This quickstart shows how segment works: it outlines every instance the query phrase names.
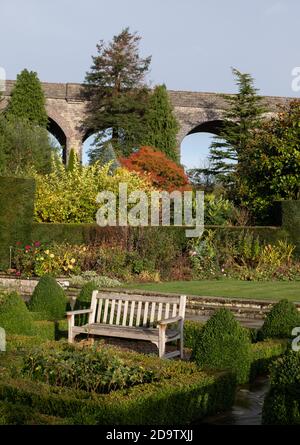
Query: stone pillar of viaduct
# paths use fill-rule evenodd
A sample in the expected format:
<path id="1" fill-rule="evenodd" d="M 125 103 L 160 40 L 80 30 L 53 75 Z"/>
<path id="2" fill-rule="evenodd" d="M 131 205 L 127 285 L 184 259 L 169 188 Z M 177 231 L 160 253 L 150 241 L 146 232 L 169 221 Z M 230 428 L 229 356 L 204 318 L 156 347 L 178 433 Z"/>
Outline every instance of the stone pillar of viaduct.
<path id="1" fill-rule="evenodd" d="M 83 129 L 82 124 L 84 120 L 86 111 L 86 103 L 82 97 L 82 87 L 80 84 L 42 83 L 46 99 L 46 106 L 49 119 L 49 130 L 58 140 L 65 150 L 64 157 L 66 160 L 72 148 L 76 151 L 80 160 L 82 157 L 82 145 L 84 141 L 86 133 Z M 218 134 L 226 106 L 224 101 L 219 94 L 213 93 L 190 92 L 182 91 L 169 91 L 169 95 L 180 127 L 177 138 L 179 152 L 181 143 L 186 135 L 198 132 L 209 132 Z M 286 104 L 291 99 L 279 97 L 265 97 L 265 103 L 270 112 L 276 112 L 278 105 Z M 15 81 L 6 81 L 5 104 L 9 99 Z"/>

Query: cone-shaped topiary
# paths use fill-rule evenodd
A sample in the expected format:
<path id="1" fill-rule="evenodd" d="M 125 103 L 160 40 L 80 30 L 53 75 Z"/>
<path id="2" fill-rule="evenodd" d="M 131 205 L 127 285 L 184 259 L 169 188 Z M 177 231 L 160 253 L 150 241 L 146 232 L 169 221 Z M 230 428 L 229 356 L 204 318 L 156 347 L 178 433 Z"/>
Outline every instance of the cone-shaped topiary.
<path id="1" fill-rule="evenodd" d="M 292 332 L 293 328 L 300 326 L 300 315 L 295 305 L 287 300 L 282 300 L 274 305 L 270 312 L 267 315 L 261 330 L 259 334 L 259 339 L 274 338 L 289 338 L 292 336 Z"/>
<path id="2" fill-rule="evenodd" d="M 76 301 L 76 305 L 81 306 L 81 304 L 90 305 L 93 291 L 98 289 L 98 288 L 97 284 L 93 281 L 90 281 L 83 286 L 79 295 Z"/>
<path id="3" fill-rule="evenodd" d="M 50 276 L 43 276 L 40 280 L 34 291 L 30 302 L 29 307 L 31 311 L 36 312 L 42 313 L 45 319 L 50 321 L 53 320 L 59 320 L 65 317 L 67 301 L 64 291 L 54 278 Z"/>
<path id="4" fill-rule="evenodd" d="M 15 292 L 11 293 L 4 293 L 4 292 L 0 294 L 0 327 L 4 329 L 7 334 L 16 335 L 34 335 L 34 326 L 32 317 L 25 303 L 18 293 Z"/>
<path id="5" fill-rule="evenodd" d="M 236 373 L 237 383 L 246 383 L 249 379 L 251 359 L 251 344 L 249 334 L 235 319 L 232 313 L 226 309 L 220 309 L 213 315 L 200 332 L 193 356 L 194 356 L 197 363 L 201 368 L 215 369 L 219 370 L 226 369 L 230 370 Z"/>

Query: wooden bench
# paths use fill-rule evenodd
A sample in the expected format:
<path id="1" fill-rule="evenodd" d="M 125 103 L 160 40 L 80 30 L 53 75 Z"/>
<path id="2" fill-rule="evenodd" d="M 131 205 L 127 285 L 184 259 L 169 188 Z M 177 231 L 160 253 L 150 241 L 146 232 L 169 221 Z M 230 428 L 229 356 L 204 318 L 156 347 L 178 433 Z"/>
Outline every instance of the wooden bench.
<path id="1" fill-rule="evenodd" d="M 68 339 L 71 344 L 77 335 L 84 333 L 94 336 L 94 335 L 142 340 L 147 340 L 153 343 L 158 347 L 160 358 L 169 358 L 177 356 L 183 357 L 183 330 L 186 302 L 186 296 L 152 296 L 110 292 L 106 293 L 94 291 L 92 295 L 91 305 L 89 309 L 67 312 L 68 322 Z M 88 314 L 88 323 L 81 326 L 76 325 L 76 317 L 83 314 Z M 166 354 L 166 343 L 177 340 L 177 350 Z"/>

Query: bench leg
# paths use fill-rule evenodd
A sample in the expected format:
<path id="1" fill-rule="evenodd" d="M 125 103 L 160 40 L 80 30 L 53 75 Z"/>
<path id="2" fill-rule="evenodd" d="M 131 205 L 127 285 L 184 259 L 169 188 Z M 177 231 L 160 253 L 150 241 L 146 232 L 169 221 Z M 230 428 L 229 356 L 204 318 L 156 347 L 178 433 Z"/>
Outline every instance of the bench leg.
<path id="1" fill-rule="evenodd" d="M 164 357 L 166 349 L 166 341 L 165 337 L 166 325 L 162 325 L 160 326 L 159 327 L 159 357 L 162 358 Z"/>
<path id="2" fill-rule="evenodd" d="M 180 358 L 183 359 L 184 357 L 184 324 L 182 319 L 180 322 Z"/>

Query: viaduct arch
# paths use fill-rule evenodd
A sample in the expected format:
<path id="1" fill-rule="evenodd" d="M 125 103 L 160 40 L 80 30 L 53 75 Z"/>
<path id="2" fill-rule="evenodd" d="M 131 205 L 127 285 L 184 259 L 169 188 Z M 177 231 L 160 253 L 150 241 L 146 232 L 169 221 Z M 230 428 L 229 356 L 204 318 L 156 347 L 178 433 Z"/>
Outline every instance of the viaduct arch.
<path id="1" fill-rule="evenodd" d="M 49 130 L 58 140 L 64 148 L 64 159 L 66 160 L 72 148 L 76 151 L 80 159 L 82 158 L 82 145 L 89 134 L 82 129 L 82 122 L 84 119 L 87 104 L 83 97 L 83 89 L 81 84 L 69 83 L 48 83 L 44 82 L 42 85 L 46 99 L 46 107 L 49 119 Z M 218 134 L 222 121 L 226 107 L 226 103 L 222 97 L 216 93 L 180 91 L 168 91 L 180 128 L 177 136 L 178 148 L 185 136 L 199 132 L 209 132 Z M 276 113 L 278 109 L 278 105 L 284 105 L 293 99 L 285 97 L 264 96 L 264 104 L 268 109 L 270 114 Z M 15 81 L 6 80 L 6 88 L 3 94 L 5 99 L 3 107 L 9 100 Z"/>

